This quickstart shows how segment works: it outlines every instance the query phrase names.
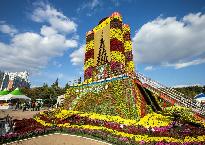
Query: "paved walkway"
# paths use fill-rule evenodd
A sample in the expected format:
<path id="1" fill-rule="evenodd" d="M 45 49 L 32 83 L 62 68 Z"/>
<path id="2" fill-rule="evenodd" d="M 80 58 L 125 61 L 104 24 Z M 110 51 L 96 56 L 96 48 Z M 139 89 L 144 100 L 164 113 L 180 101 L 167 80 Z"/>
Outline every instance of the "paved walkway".
<path id="1" fill-rule="evenodd" d="M 0 118 L 6 117 L 7 115 L 7 114 L 14 119 L 20 119 L 27 118 L 31 118 L 36 114 L 40 112 L 38 111 L 29 111 L 31 110 L 27 111 L 24 111 L 24 112 L 21 110 L 0 110 Z"/>
<path id="2" fill-rule="evenodd" d="M 51 135 L 40 137 L 35 138 L 24 141 L 13 143 L 10 145 L 109 145 L 111 144 L 100 142 L 99 142 L 95 140 L 90 139 L 77 136 L 70 135 L 54 134 L 55 135 Z"/>

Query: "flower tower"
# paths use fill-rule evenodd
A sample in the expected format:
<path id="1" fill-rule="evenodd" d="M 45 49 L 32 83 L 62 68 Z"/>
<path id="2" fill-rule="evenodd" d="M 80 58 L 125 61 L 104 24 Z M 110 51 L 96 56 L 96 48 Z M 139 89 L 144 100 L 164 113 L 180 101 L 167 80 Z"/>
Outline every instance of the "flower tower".
<path id="1" fill-rule="evenodd" d="M 118 12 L 114 12 L 112 15 L 101 20 L 98 25 L 91 30 L 86 33 L 86 42 L 84 66 L 84 81 L 88 83 L 95 81 L 102 78 L 109 77 L 107 74 L 109 73 L 113 75 L 119 75 L 125 73 L 132 73 L 134 70 L 134 66 L 132 50 L 132 45 L 130 35 L 130 29 L 129 25 L 125 24 L 122 23 L 122 17 Z"/>

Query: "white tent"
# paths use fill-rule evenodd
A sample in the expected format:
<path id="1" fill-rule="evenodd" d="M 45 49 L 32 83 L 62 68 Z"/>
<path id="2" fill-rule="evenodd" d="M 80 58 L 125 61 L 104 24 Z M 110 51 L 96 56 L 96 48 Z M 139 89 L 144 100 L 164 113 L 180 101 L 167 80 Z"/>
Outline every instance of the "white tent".
<path id="1" fill-rule="evenodd" d="M 5 95 L 1 97 L 0 96 L 0 100 L 7 100 L 5 101 L 13 99 L 18 99 L 31 100 L 30 98 L 24 95 L 16 95 L 9 94 Z"/>
<path id="2" fill-rule="evenodd" d="M 22 94 L 18 88 L 15 89 L 15 90 L 6 95 L 1 96 L 0 99 L 0 109 L 13 109 L 14 105 L 12 102 L 16 99 L 20 99 L 28 101 L 32 100 L 31 99 L 23 94 Z"/>
<path id="3" fill-rule="evenodd" d="M 65 98 L 65 95 L 61 95 L 57 97 L 57 99 L 56 108 L 59 104 L 60 107 L 63 103 Z M 58 104 L 58 105 L 57 106 L 57 104 Z"/>

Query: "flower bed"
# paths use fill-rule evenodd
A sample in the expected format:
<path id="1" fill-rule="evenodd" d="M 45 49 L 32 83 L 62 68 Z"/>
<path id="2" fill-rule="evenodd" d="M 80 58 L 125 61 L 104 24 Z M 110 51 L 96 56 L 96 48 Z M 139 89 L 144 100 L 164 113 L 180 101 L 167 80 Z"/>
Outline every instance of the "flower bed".
<path id="1" fill-rule="evenodd" d="M 115 144 L 159 144 L 157 145 L 170 144 L 176 145 L 181 144 L 205 144 L 205 128 L 198 128 L 189 124 L 180 124 L 180 121 L 172 121 L 169 117 L 154 113 L 147 115 L 138 122 L 135 120 L 124 119 L 118 116 L 114 116 L 104 115 L 92 113 L 85 113 L 77 111 L 61 110 L 55 110 L 53 111 L 48 111 L 42 112 L 37 115 L 32 119 L 14 120 L 15 124 L 14 132 L 5 135 L 0 137 L 0 143 L 4 143 L 31 137 L 36 136 L 57 132 L 73 134 L 89 137 L 106 141 Z"/>
<path id="2" fill-rule="evenodd" d="M 55 118 L 53 122 L 53 126 L 56 126 L 62 128 L 73 128 L 97 131 L 108 132 L 112 135 L 120 136 L 122 138 L 134 139 L 134 141 L 139 142 L 143 140 L 145 143 L 152 142 L 162 142 L 164 141 L 173 143 L 200 142 L 205 142 L 205 128 L 198 128 L 187 124 L 179 125 L 175 125 L 178 123 L 170 121 L 169 117 L 163 116 L 159 114 L 153 113 L 154 114 L 149 114 L 143 118 L 138 122 L 134 120 L 130 120 L 121 118 L 122 117 L 116 116 L 103 115 L 92 113 L 86 113 L 75 111 L 62 110 L 56 113 Z M 37 122 L 41 122 L 40 117 L 47 114 L 39 114 L 36 118 Z M 46 124 L 48 120 L 44 120 Z"/>

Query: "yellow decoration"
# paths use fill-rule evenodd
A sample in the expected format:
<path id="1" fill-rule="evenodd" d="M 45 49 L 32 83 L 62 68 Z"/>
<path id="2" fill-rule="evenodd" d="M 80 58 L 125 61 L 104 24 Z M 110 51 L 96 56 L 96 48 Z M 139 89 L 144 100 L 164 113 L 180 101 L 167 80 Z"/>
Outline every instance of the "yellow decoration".
<path id="1" fill-rule="evenodd" d="M 95 59 L 91 58 L 87 60 L 84 65 L 84 70 L 85 70 L 89 67 L 94 67 L 94 60 Z"/>
<path id="2" fill-rule="evenodd" d="M 152 127 L 158 127 L 167 126 L 173 121 L 169 118 L 171 117 L 164 116 L 160 114 L 155 113 L 151 113 L 149 114 L 148 114 L 141 119 L 140 120 L 138 123 L 138 124 L 143 126 L 147 128 Z"/>
<path id="3" fill-rule="evenodd" d="M 89 41 L 86 45 L 86 52 L 91 49 L 94 49 L 94 40 Z"/>
<path id="4" fill-rule="evenodd" d="M 126 65 L 127 71 L 134 71 L 134 62 L 132 61 L 129 61 L 129 63 L 128 61 Z"/>
<path id="5" fill-rule="evenodd" d="M 88 84 L 92 82 L 92 78 L 88 78 L 90 79 L 87 79 L 83 82 L 86 84 Z"/>
<path id="6" fill-rule="evenodd" d="M 129 32 L 130 34 L 130 29 L 129 25 L 123 24 L 122 28 L 124 33 L 125 33 Z"/>
<path id="7" fill-rule="evenodd" d="M 107 25 L 110 24 L 110 17 L 108 18 L 102 22 L 102 23 L 98 25 L 93 29 L 94 33 L 103 28 Z"/>
<path id="8" fill-rule="evenodd" d="M 122 29 L 121 31 L 121 29 L 111 28 L 110 31 L 110 39 L 115 38 L 119 40 L 119 41 L 123 41 Z"/>
<path id="9" fill-rule="evenodd" d="M 132 42 L 130 41 L 125 41 L 124 44 L 125 52 L 131 51 L 132 49 Z"/>
<path id="10" fill-rule="evenodd" d="M 114 116 L 104 115 L 92 113 L 87 113 L 75 111 L 67 110 L 63 110 L 54 116 L 58 118 L 65 118 L 74 114 L 78 114 L 82 117 L 87 117 L 91 119 L 102 120 L 112 122 L 114 122 L 126 125 L 141 125 L 147 127 L 158 127 L 165 126 L 169 125 L 171 121 L 169 117 L 163 116 L 160 114 L 155 113 L 149 114 L 142 118 L 137 124 L 136 120 L 130 120 L 124 119 L 118 116 Z M 64 123 L 66 124 L 57 124 L 58 127 L 74 128 L 85 129 L 96 130 L 100 130 L 108 132 L 114 135 L 115 135 L 132 139 L 135 139 L 135 141 L 142 141 L 142 140 L 146 142 L 157 142 L 161 141 L 172 142 L 182 143 L 189 142 L 204 142 L 205 140 L 205 135 L 192 137 L 188 136 L 187 135 L 184 139 L 180 139 L 171 137 L 159 137 L 144 135 L 136 135 L 118 131 L 117 130 L 113 130 L 102 126 L 84 125 L 72 125 L 68 123 Z M 37 117 L 33 118 L 38 122 L 45 126 L 52 126 L 52 124 L 50 123 L 46 123 L 45 121 L 41 120 Z"/>
<path id="11" fill-rule="evenodd" d="M 111 51 L 111 60 L 113 60 L 117 62 L 121 62 L 123 65 L 125 61 L 125 57 L 121 52 L 117 51 Z"/>

